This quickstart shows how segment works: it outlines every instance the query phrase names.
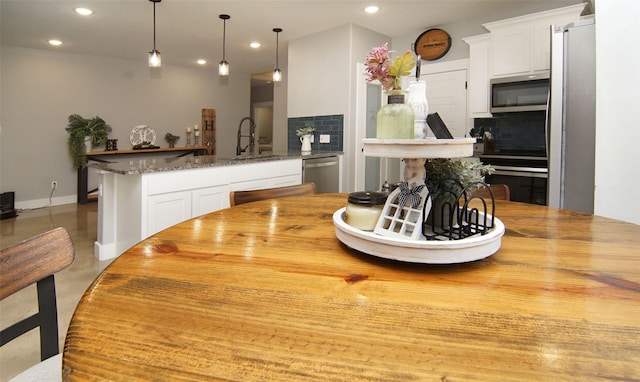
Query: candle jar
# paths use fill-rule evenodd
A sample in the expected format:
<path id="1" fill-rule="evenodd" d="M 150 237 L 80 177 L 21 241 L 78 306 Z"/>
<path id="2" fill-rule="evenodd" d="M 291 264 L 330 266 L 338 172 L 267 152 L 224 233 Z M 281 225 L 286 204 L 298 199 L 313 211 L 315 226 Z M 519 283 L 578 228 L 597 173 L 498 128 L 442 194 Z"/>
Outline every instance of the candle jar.
<path id="1" fill-rule="evenodd" d="M 387 197 L 387 193 L 364 191 L 350 193 L 348 197 L 348 203 L 346 209 L 346 223 L 356 228 L 366 231 L 373 231 L 385 204 Z"/>

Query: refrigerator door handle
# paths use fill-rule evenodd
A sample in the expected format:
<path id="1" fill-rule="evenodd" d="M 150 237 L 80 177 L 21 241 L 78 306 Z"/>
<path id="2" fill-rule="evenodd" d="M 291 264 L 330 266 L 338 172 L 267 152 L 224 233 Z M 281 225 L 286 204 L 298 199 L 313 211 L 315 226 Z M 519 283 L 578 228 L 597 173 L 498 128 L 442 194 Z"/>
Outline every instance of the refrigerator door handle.
<path id="1" fill-rule="evenodd" d="M 545 113 L 545 143 L 546 141 L 545 148 L 545 154 L 548 160 L 549 156 L 550 137 L 549 134 L 550 117 L 551 97 L 551 90 L 549 90 L 547 95 L 547 99 Z"/>

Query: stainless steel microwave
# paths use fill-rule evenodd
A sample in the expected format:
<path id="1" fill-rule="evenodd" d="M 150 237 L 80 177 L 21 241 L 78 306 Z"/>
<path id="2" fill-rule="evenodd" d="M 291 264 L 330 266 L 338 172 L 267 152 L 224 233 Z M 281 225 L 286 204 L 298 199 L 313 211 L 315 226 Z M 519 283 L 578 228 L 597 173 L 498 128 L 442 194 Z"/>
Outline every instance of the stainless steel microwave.
<path id="1" fill-rule="evenodd" d="M 491 113 L 511 112 L 532 111 L 543 111 L 547 109 L 550 87 L 550 80 L 548 71 L 543 73 L 515 77 L 495 78 L 490 80 L 491 88 Z"/>

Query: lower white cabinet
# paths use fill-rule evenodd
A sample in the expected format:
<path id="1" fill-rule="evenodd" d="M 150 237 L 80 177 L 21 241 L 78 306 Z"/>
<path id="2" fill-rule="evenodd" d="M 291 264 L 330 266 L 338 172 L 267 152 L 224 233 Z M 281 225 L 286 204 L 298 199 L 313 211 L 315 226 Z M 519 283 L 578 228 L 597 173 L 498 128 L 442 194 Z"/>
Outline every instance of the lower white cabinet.
<path id="1" fill-rule="evenodd" d="M 300 184 L 302 177 L 302 159 L 296 158 L 252 163 L 238 164 L 142 174 L 124 175 L 103 170 L 101 176 L 98 221 L 98 239 L 95 244 L 95 255 L 100 261 L 116 257 L 136 243 L 170 226 L 201 215 L 229 207 L 229 191 L 258 189 Z"/>
<path id="2" fill-rule="evenodd" d="M 196 190 L 175 192 L 149 196 L 147 200 L 147 216 L 146 229 L 142 236 L 147 237 L 162 230 L 185 220 L 228 207 L 229 189 L 228 185 L 221 185 L 221 186 L 201 188 Z"/>

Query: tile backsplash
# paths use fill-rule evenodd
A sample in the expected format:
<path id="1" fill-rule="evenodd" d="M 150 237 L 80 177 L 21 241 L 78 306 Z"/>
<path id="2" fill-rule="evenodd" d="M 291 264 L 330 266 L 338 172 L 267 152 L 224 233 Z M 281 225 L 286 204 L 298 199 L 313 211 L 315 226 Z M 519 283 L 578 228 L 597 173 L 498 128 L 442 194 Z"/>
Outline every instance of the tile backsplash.
<path id="1" fill-rule="evenodd" d="M 535 112 L 505 113 L 494 116 L 494 118 L 482 118 L 474 120 L 474 127 L 476 131 L 491 132 L 495 142 L 495 149 L 500 152 L 534 152 L 545 153 L 545 128 L 546 116 L 544 111 L 537 111 Z"/>
<path id="2" fill-rule="evenodd" d="M 314 133 L 314 143 L 312 143 L 312 151 L 343 151 L 343 145 L 344 115 L 327 115 L 325 116 L 314 116 L 290 118 L 288 120 L 287 140 L 288 144 L 288 150 L 293 151 L 300 150 L 301 146 L 301 142 L 296 134 L 296 130 L 305 127 L 313 127 L 317 130 Z M 320 143 L 320 135 L 330 135 L 330 143 Z"/>

